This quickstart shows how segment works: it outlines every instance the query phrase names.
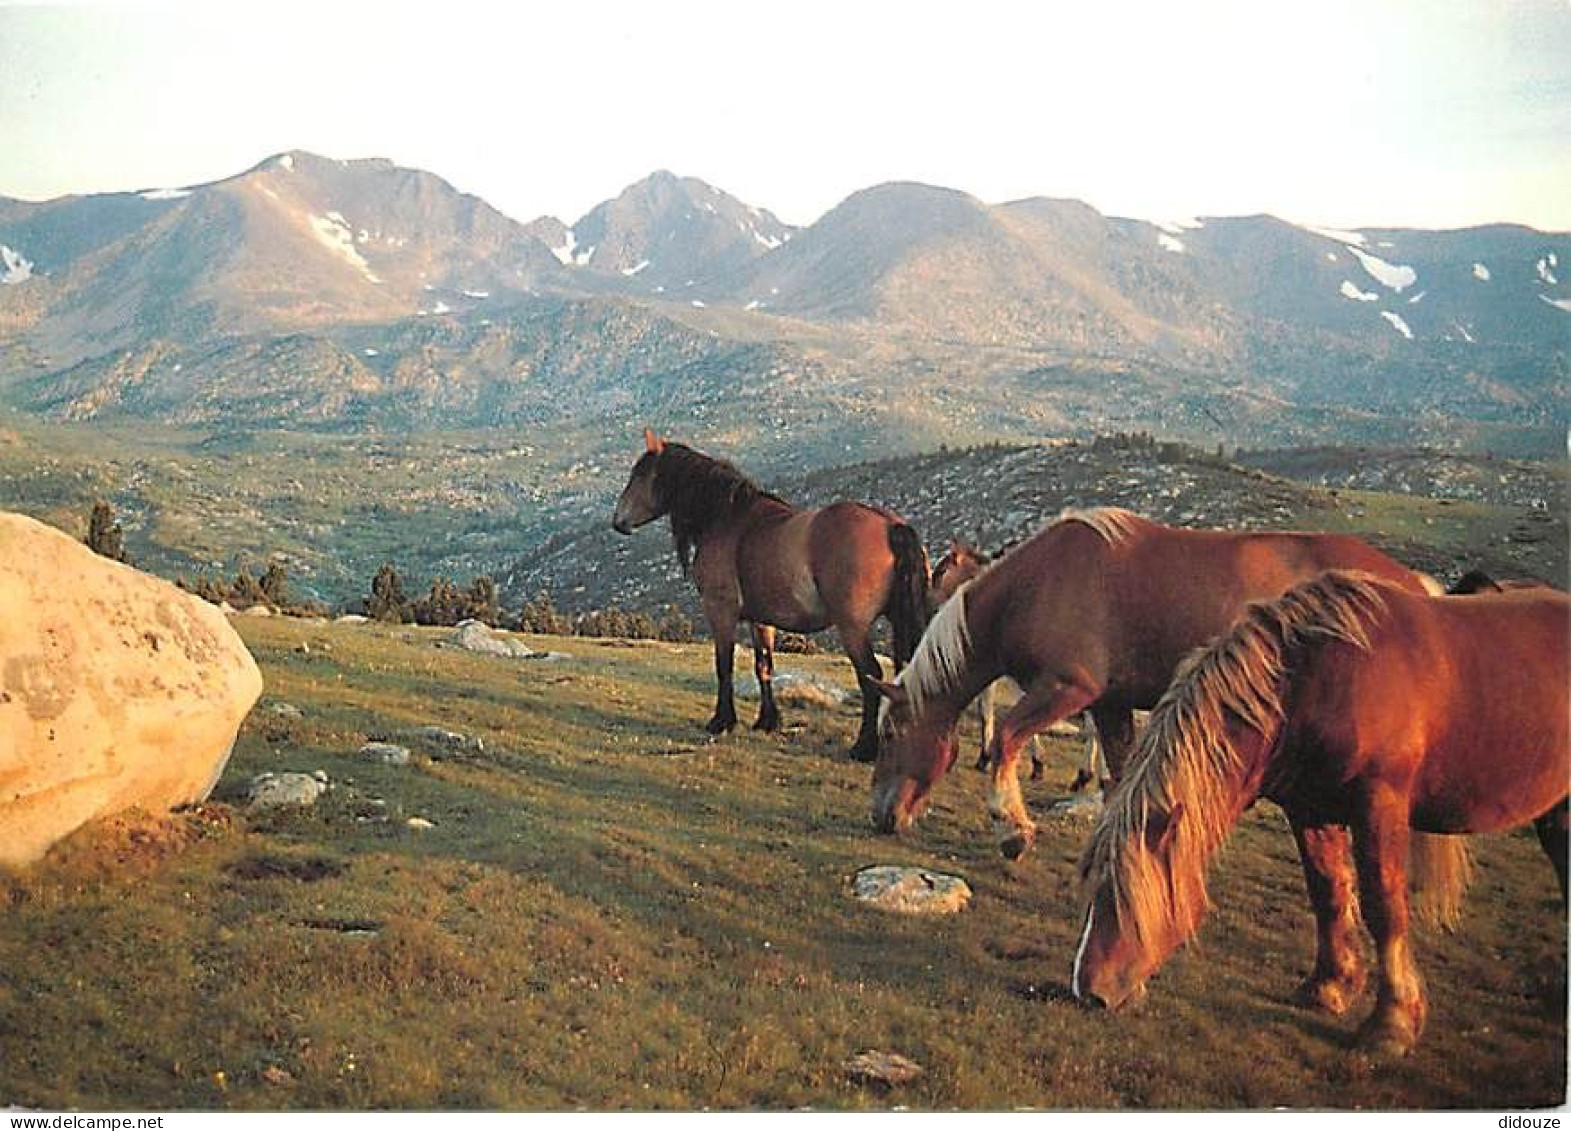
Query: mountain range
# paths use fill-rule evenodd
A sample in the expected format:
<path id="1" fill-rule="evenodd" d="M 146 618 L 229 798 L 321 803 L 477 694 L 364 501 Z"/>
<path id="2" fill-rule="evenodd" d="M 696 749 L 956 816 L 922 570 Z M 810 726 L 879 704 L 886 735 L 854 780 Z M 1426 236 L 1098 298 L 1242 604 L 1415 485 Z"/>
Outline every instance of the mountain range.
<path id="1" fill-rule="evenodd" d="M 1106 217 L 1082 202 L 1037 198 L 992 205 L 951 189 L 899 182 L 861 190 L 803 229 L 696 179 L 656 172 L 569 225 L 550 216 L 522 224 L 431 174 L 379 160 L 342 161 L 291 151 L 216 183 L 30 202 L 0 199 L 0 402 L 47 418 L 136 420 L 230 430 L 548 429 L 562 421 L 599 422 L 620 447 L 643 424 L 757 445 L 764 463 L 815 464 L 876 441 L 899 451 L 992 437 L 1031 439 L 1140 426 L 1207 443 L 1286 444 L 1328 440 L 1463 446 L 1536 454 L 1559 450 L 1571 356 L 1571 236 L 1504 224 L 1456 231 L 1306 229 L 1269 216 L 1151 221 Z"/>

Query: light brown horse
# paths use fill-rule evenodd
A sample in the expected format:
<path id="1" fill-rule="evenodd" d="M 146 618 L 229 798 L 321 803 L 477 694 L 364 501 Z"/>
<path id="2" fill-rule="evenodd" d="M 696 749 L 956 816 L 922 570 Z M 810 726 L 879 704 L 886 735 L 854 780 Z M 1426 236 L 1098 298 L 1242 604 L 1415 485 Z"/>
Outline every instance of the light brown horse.
<path id="1" fill-rule="evenodd" d="M 1071 979 L 1076 997 L 1115 1008 L 1143 994 L 1144 981 L 1195 929 L 1208 906 L 1203 869 L 1246 807 L 1261 796 L 1280 804 L 1294 829 L 1318 926 L 1318 955 L 1299 996 L 1307 1003 L 1340 1014 L 1357 999 L 1365 980 L 1356 945 L 1358 904 L 1377 945 L 1381 976 L 1376 1006 L 1359 1039 L 1384 1053 L 1407 1051 L 1422 1031 L 1426 1008 L 1408 942 L 1407 860 L 1410 841 L 1431 834 L 1489 833 L 1534 821 L 1565 895 L 1567 879 L 1567 797 L 1571 768 L 1567 689 L 1571 606 L 1565 594 L 1542 587 L 1464 597 L 1420 597 L 1366 575 L 1333 572 L 1249 609 L 1229 633 L 1188 660 L 1154 713 L 1125 779 L 1113 793 L 1080 863 L 1088 909 Z M 1459 836 L 1424 837 L 1431 851 L 1412 856 L 1446 904 L 1459 908 L 1467 868 Z"/>
<path id="2" fill-rule="evenodd" d="M 1154 706 L 1182 656 L 1223 632 L 1249 601 L 1278 595 L 1295 583 L 1331 568 L 1363 569 L 1422 591 L 1418 575 L 1354 537 L 1324 534 L 1191 530 L 1164 526 L 1121 509 L 1070 512 L 1011 551 L 946 603 L 932 620 L 911 663 L 893 684 L 879 685 L 887 699 L 872 792 L 873 823 L 883 832 L 900 831 L 920 813 L 933 786 L 955 761 L 955 724 L 960 712 L 983 688 L 1004 675 L 1016 680 L 1026 694 L 999 722 L 989 756 L 992 778 L 988 803 L 1006 856 L 1017 857 L 1030 847 L 1036 833 L 1017 784 L 1017 756 L 1027 739 L 1059 720 L 1089 708 L 1112 776 L 1119 776 L 1133 736 L 1133 710 Z"/>
<path id="3" fill-rule="evenodd" d="M 930 616 L 963 585 L 977 577 L 991 565 L 991 555 L 967 543 L 953 541 L 933 565 L 928 592 L 928 607 Z M 981 737 L 981 746 L 976 764 L 976 770 L 986 770 L 998 716 L 1001 712 L 1000 697 L 1001 681 L 994 681 L 975 698 Z M 1100 744 L 1088 712 L 1081 715 L 1081 729 L 1085 742 L 1083 763 L 1068 788 L 1073 793 L 1107 776 L 1099 770 L 1102 764 Z M 1031 763 L 1031 781 L 1041 780 L 1044 766 L 1040 736 L 1034 734 L 1028 741 Z M 1018 701 L 1019 689 L 1010 681 Z"/>
<path id="4" fill-rule="evenodd" d="M 736 725 L 732 671 L 737 625 L 750 622 L 761 704 L 755 728 L 770 731 L 779 727 L 779 716 L 771 684 L 775 629 L 808 633 L 834 626 L 859 678 L 864 700 L 861 726 L 851 757 L 870 762 L 876 753 L 877 692 L 869 682 L 884 675 L 871 640 L 872 623 L 882 614 L 891 622 L 896 667 L 908 660 L 926 622 L 927 559 L 919 538 L 911 527 L 889 511 L 858 503 L 841 501 L 819 509 L 802 510 L 757 487 L 732 465 L 645 431 L 645 446 L 616 505 L 611 525 L 622 534 L 662 516 L 669 516 L 679 560 L 695 582 L 713 636 L 718 687 L 716 709 L 706 728 L 715 735 Z"/>

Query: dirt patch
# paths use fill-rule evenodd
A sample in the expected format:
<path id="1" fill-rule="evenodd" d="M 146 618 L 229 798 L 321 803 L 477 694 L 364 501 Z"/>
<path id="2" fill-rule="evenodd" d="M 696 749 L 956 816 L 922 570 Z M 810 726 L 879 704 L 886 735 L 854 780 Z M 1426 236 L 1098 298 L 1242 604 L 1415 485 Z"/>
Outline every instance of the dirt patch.
<path id="1" fill-rule="evenodd" d="M 33 883 L 51 881 L 96 882 L 127 873 L 137 874 L 150 872 L 196 843 L 230 836 L 240 825 L 240 817 L 230 806 L 219 803 L 207 803 L 156 815 L 136 808 L 88 823 L 52 847 L 43 860 L 32 869 L 17 875 L 17 886 L 23 889 Z"/>
<path id="2" fill-rule="evenodd" d="M 347 861 L 321 856 L 295 857 L 260 853 L 234 862 L 225 869 L 235 879 L 250 881 L 281 879 L 305 883 L 311 883 L 343 875 L 350 868 Z"/>

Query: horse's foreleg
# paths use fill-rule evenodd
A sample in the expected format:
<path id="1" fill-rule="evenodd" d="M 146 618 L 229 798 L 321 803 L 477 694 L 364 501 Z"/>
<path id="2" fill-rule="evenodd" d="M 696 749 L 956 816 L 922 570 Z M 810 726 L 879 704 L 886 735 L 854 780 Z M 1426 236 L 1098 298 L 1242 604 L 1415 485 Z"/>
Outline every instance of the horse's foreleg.
<path id="1" fill-rule="evenodd" d="M 736 723 L 733 683 L 733 671 L 736 619 L 734 613 L 711 611 L 709 617 L 713 634 L 717 693 L 715 710 L 705 729 L 711 734 L 716 735 L 729 731 Z"/>
<path id="2" fill-rule="evenodd" d="M 1337 1016 L 1346 1011 L 1363 990 L 1366 978 L 1357 949 L 1358 926 L 1350 836 L 1346 827 L 1330 825 L 1306 825 L 1290 816 L 1317 925 L 1317 953 L 1314 968 L 1295 993 L 1299 1001 Z"/>
<path id="3" fill-rule="evenodd" d="M 1541 845 L 1555 868 L 1561 889 L 1563 902 L 1567 902 L 1568 868 L 1568 799 L 1562 799 L 1558 804 L 1536 819 L 1535 828 Z"/>
<path id="4" fill-rule="evenodd" d="M 840 626 L 840 635 L 847 654 L 858 676 L 858 681 L 862 694 L 862 714 L 858 736 L 850 751 L 850 758 L 855 761 L 869 763 L 875 761 L 878 751 L 877 718 L 882 697 L 869 680 L 883 680 L 883 669 L 866 631 L 858 632 Z"/>
<path id="5" fill-rule="evenodd" d="M 1018 758 L 1021 750 L 1030 738 L 1058 721 L 1085 708 L 1095 696 L 1089 689 L 1056 679 L 1029 687 L 1021 700 L 997 722 L 994 740 L 987 752 L 992 772 L 988 806 L 1004 855 L 1012 859 L 1022 856 L 1034 842 L 1036 827 L 1027 812 L 1018 781 Z"/>
<path id="6" fill-rule="evenodd" d="M 775 630 L 772 626 L 756 624 L 752 624 L 752 637 L 754 656 L 754 669 L 758 684 L 760 702 L 759 713 L 753 729 L 771 732 L 779 728 L 779 716 L 772 687 L 773 657 Z"/>
<path id="7" fill-rule="evenodd" d="M 997 680 L 987 686 L 976 699 L 976 705 L 981 734 L 981 742 L 976 767 L 977 771 L 985 771 L 989 764 L 989 751 L 993 743 L 997 705 Z"/>
<path id="8" fill-rule="evenodd" d="M 1069 786 L 1069 792 L 1077 793 L 1093 782 L 1105 787 L 1109 784 L 1098 731 L 1091 712 L 1084 712 L 1082 716 L 1083 742 L 1082 764 Z"/>
<path id="9" fill-rule="evenodd" d="M 1392 785 L 1378 782 L 1368 786 L 1359 800 L 1352 836 L 1363 916 L 1375 941 L 1380 965 L 1376 1008 L 1359 1033 L 1359 1043 L 1374 1052 L 1403 1055 L 1415 1045 L 1422 1030 L 1426 1012 L 1421 981 L 1410 951 L 1406 864 L 1409 846 L 1409 799 Z"/>

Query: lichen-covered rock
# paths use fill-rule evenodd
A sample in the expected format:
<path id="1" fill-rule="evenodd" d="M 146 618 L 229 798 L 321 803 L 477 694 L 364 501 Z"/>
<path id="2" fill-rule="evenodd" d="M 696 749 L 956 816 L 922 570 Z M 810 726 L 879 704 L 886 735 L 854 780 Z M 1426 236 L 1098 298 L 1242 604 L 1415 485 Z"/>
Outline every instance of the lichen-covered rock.
<path id="1" fill-rule="evenodd" d="M 24 516 L 0 513 L 0 862 L 14 864 L 35 861 L 53 843 L 88 820 L 136 806 L 155 812 L 206 798 L 227 762 L 238 728 L 262 690 L 261 675 L 246 648 L 219 609 L 167 583 L 100 556 L 59 531 Z"/>
<path id="2" fill-rule="evenodd" d="M 522 642 L 500 634 L 482 622 L 475 620 L 465 620 L 458 625 L 453 635 L 447 642 L 451 646 L 477 653 L 520 658 L 532 658 L 539 654 Z"/>
<path id="3" fill-rule="evenodd" d="M 272 773 L 268 772 L 253 778 L 248 786 L 248 804 L 253 808 L 306 807 L 313 805 L 330 787 L 325 777 L 295 772 Z"/>
<path id="4" fill-rule="evenodd" d="M 394 743 L 372 741 L 360 746 L 358 753 L 364 759 L 389 765 L 401 766 L 410 763 L 411 753 L 408 748 Z"/>
<path id="5" fill-rule="evenodd" d="M 969 885 L 960 877 L 917 868 L 878 864 L 861 869 L 853 878 L 852 891 L 855 898 L 879 909 L 908 914 L 951 914 L 964 909 L 972 895 Z"/>
<path id="6" fill-rule="evenodd" d="M 846 1074 L 853 1082 L 888 1089 L 911 1082 L 923 1074 L 924 1069 L 919 1064 L 899 1054 L 878 1050 L 865 1050 L 845 1060 L 843 1067 Z"/>

